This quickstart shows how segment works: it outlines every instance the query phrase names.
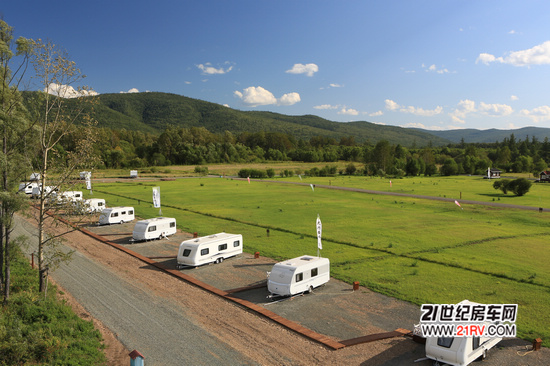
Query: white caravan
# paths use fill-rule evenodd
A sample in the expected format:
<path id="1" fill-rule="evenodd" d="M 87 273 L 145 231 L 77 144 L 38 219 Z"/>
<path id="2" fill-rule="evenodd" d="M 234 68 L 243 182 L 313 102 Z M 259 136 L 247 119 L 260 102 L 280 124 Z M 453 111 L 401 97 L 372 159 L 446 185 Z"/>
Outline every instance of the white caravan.
<path id="1" fill-rule="evenodd" d="M 82 201 L 83 199 L 82 191 L 65 191 L 58 194 L 57 195 L 57 202 L 58 204 L 71 203 L 75 203 L 79 201 Z"/>
<path id="2" fill-rule="evenodd" d="M 112 207 L 103 209 L 99 218 L 98 225 L 121 224 L 125 222 L 133 221 L 135 219 L 134 208 L 132 207 L 127 207 L 122 206 L 118 207 Z"/>
<path id="3" fill-rule="evenodd" d="M 177 268 L 188 266 L 197 266 L 209 263 L 221 263 L 224 259 L 241 254 L 243 250 L 242 235 L 238 234 L 231 234 L 222 232 L 217 234 L 192 239 L 184 241 L 180 244 L 177 257 Z"/>
<path id="4" fill-rule="evenodd" d="M 41 175 L 42 174 L 38 173 L 35 172 L 30 175 L 30 179 L 28 180 L 33 181 L 39 181 L 41 179 Z"/>
<path id="5" fill-rule="evenodd" d="M 77 208 L 78 208 L 83 212 L 88 213 L 92 213 L 101 212 L 106 208 L 105 203 L 106 205 L 105 199 L 99 198 L 90 198 L 92 199 L 87 199 L 78 204 Z"/>
<path id="6" fill-rule="evenodd" d="M 267 286 L 271 296 L 289 296 L 310 291 L 311 292 L 313 289 L 326 283 L 330 280 L 330 263 L 328 258 L 317 257 L 305 255 L 303 256 L 276 263 L 268 275 L 268 282 Z"/>
<path id="7" fill-rule="evenodd" d="M 31 197 L 36 199 L 39 198 L 42 190 L 42 188 L 40 184 L 38 186 L 34 187 L 33 188 Z M 52 192 L 56 192 L 58 191 L 56 187 L 54 186 L 46 186 L 44 195 L 47 196 Z"/>
<path id="8" fill-rule="evenodd" d="M 425 349 L 426 357 L 441 364 L 447 364 L 455 366 L 464 366 L 468 365 L 479 358 L 483 359 L 487 356 L 487 351 L 501 341 L 503 337 L 426 337 Z M 467 305 L 478 305 L 480 304 L 465 300 L 458 304 Z M 483 323 L 482 325 L 488 326 L 491 323 Z"/>
<path id="9" fill-rule="evenodd" d="M 33 190 L 35 187 L 39 187 L 39 183 L 35 182 L 25 182 L 19 184 L 19 188 L 18 191 L 21 192 L 22 192 L 28 195 L 32 195 Z"/>
<path id="10" fill-rule="evenodd" d="M 175 234 L 177 232 L 176 225 L 176 218 L 157 217 L 136 222 L 133 231 L 133 241 L 144 241 L 154 239 L 160 239 L 167 236 Z"/>

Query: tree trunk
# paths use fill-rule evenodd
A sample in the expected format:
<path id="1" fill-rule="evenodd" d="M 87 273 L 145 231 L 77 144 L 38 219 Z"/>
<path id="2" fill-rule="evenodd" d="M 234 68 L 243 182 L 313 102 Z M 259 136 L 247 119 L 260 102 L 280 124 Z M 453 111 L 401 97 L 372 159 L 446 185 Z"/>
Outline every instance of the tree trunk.
<path id="1" fill-rule="evenodd" d="M 3 303 L 4 307 L 8 303 L 10 294 L 10 277 L 11 273 L 10 262 L 9 233 L 9 229 L 6 225 L 4 233 L 5 243 L 5 268 L 4 266 L 5 274 L 4 296 Z M 6 213 L 4 211 L 4 216 Z"/>

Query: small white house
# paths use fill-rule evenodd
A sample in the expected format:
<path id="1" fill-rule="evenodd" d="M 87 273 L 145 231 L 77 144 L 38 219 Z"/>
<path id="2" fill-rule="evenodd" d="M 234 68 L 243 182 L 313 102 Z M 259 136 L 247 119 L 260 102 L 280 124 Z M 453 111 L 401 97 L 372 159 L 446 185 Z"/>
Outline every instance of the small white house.
<path id="1" fill-rule="evenodd" d="M 91 177 L 91 172 L 89 171 L 83 171 L 79 173 L 79 178 L 82 180 L 90 179 Z"/>
<path id="2" fill-rule="evenodd" d="M 161 239 L 164 237 L 175 234 L 177 231 L 175 218 L 157 217 L 136 222 L 133 231 L 133 241 L 142 241 L 156 239 Z"/>
<path id="3" fill-rule="evenodd" d="M 221 263 L 224 259 L 235 256 L 243 252 L 243 244 L 242 235 L 238 234 L 231 234 L 222 232 L 217 234 L 196 238 L 184 241 L 180 245 L 177 257 L 177 267 L 180 268 L 186 266 L 197 266 L 209 263 Z"/>
<path id="4" fill-rule="evenodd" d="M 426 357 L 441 364 L 447 364 L 455 366 L 465 366 L 480 358 L 485 359 L 488 350 L 497 344 L 503 339 L 500 337 L 477 337 L 427 337 L 425 347 Z M 476 305 L 480 304 L 465 300 L 458 304 Z M 489 325 L 489 323 L 484 323 L 484 325 Z"/>
<path id="5" fill-rule="evenodd" d="M 32 181 L 34 182 L 24 182 L 19 184 L 18 192 L 20 192 L 24 193 L 28 195 L 32 195 L 33 189 L 40 186 L 40 183 L 36 182 Z"/>
<path id="6" fill-rule="evenodd" d="M 130 173 L 130 178 L 138 178 L 138 171 L 136 170 L 131 170 Z"/>
<path id="7" fill-rule="evenodd" d="M 98 225 L 121 224 L 125 222 L 129 222 L 135 220 L 134 208 L 132 207 L 118 206 L 120 207 L 116 207 L 104 208 L 99 218 Z"/>
<path id="8" fill-rule="evenodd" d="M 102 212 L 105 208 L 105 203 L 106 205 L 105 199 L 99 198 L 90 198 L 92 199 L 87 199 L 81 202 L 78 206 L 83 212 L 90 213 Z"/>
<path id="9" fill-rule="evenodd" d="M 267 286 L 271 296 L 289 296 L 306 292 L 310 292 L 315 288 L 327 283 L 330 279 L 330 263 L 328 258 L 317 257 L 306 255 L 277 263 L 273 266 L 272 270 L 268 275 L 268 281 Z"/>

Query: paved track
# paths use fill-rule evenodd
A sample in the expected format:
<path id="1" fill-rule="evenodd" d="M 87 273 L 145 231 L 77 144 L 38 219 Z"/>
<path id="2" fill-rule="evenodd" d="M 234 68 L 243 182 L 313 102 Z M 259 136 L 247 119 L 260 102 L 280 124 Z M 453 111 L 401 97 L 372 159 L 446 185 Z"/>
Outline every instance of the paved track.
<path id="1" fill-rule="evenodd" d="M 203 365 L 223 364 L 228 365 L 254 365 L 255 363 L 217 340 L 215 336 L 209 334 L 203 329 L 189 321 L 184 309 L 178 304 L 149 294 L 133 284 L 122 279 L 109 269 L 91 260 L 76 251 L 70 263 L 64 264 L 50 275 L 53 279 L 69 292 L 79 303 L 84 305 L 94 318 L 99 319 L 110 329 L 115 330 L 120 341 L 130 350 L 136 349 L 143 354 L 147 365 L 180 365 L 184 364 Z M 30 238 L 31 248 L 27 252 L 31 252 L 36 249 L 36 229 L 25 220 L 17 219 L 14 236 L 24 235 Z"/>

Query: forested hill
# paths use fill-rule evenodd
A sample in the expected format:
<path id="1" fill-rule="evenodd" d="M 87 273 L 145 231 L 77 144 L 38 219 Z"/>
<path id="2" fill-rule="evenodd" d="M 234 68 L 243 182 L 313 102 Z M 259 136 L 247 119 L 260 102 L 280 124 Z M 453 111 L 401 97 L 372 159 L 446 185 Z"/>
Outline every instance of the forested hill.
<path id="1" fill-rule="evenodd" d="M 459 143 L 463 140 L 468 143 L 487 143 L 502 142 L 505 138 L 510 138 L 512 133 L 516 139 L 526 140 L 526 138 L 531 139 L 534 137 L 539 141 L 544 141 L 545 137 L 550 139 L 550 128 L 532 127 L 525 127 L 519 129 L 509 130 L 491 129 L 485 130 L 469 129 L 465 129 L 442 131 L 435 131 L 419 130 L 424 132 L 428 132 L 440 137 L 451 141 L 454 143 Z"/>
<path id="2" fill-rule="evenodd" d="M 343 137 L 353 136 L 357 143 L 369 142 L 374 144 L 381 140 L 386 140 L 393 144 L 400 144 L 404 146 L 426 146 L 430 143 L 434 146 L 447 145 L 450 141 L 423 131 L 392 126 L 385 126 L 367 122 L 352 122 L 344 123 L 331 121 L 312 115 L 292 116 L 268 112 L 252 111 L 246 112 L 233 109 L 217 104 L 173 94 L 154 92 L 143 93 L 105 94 L 99 95 L 100 105 L 95 108 L 99 126 L 117 129 L 137 130 L 159 134 L 168 126 L 187 127 L 203 127 L 213 133 L 222 133 L 227 130 L 235 134 L 246 132 L 254 133 L 262 131 L 289 134 L 297 139 L 302 138 L 308 140 L 316 135 L 339 140 Z"/>

